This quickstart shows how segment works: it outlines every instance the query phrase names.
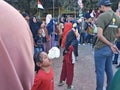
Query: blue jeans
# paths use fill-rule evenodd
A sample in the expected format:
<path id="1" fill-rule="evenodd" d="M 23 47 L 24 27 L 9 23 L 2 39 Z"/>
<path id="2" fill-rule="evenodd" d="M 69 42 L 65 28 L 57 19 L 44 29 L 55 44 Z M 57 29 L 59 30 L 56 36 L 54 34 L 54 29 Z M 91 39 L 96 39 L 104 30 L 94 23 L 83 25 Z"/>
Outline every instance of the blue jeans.
<path id="1" fill-rule="evenodd" d="M 95 64 L 96 78 L 96 86 L 97 84 L 96 90 L 103 90 L 104 82 L 104 72 L 106 72 L 107 80 L 107 85 L 106 90 L 109 90 L 109 88 L 111 81 L 113 77 L 112 63 L 112 59 L 113 53 L 109 46 L 106 46 L 98 50 L 95 50 L 94 54 Z"/>
<path id="2" fill-rule="evenodd" d="M 85 43 L 85 33 L 83 31 L 80 36 L 80 42 L 81 44 Z"/>
<path id="3" fill-rule="evenodd" d="M 44 48 L 42 47 L 37 47 L 36 46 L 35 51 L 38 52 L 44 51 Z"/>
<path id="4" fill-rule="evenodd" d="M 113 61 L 117 63 L 118 63 L 118 58 L 119 54 L 115 54 L 114 59 Z M 119 50 L 120 50 L 120 42 L 116 42 L 116 45 Z"/>

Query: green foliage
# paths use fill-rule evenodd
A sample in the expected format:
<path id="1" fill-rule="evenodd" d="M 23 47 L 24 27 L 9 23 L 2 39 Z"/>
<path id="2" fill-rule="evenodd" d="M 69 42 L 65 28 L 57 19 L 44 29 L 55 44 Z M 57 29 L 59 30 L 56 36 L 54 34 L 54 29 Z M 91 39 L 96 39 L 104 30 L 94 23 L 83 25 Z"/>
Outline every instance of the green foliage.
<path id="1" fill-rule="evenodd" d="M 58 7 L 64 8 L 64 10 L 72 11 L 76 11 L 78 12 L 80 8 L 77 2 L 79 1 L 77 0 L 44 0 L 40 0 L 42 4 L 45 9 L 45 10 L 52 9 L 53 7 L 53 1 L 54 1 L 54 6 L 55 8 Z M 37 9 L 37 0 L 4 0 L 11 4 L 16 8 L 22 11 L 25 11 L 29 13 L 32 12 L 32 13 L 36 13 Z M 89 8 L 89 10 L 94 8 L 95 9 L 97 8 L 96 3 L 97 5 L 98 0 L 83 0 L 84 7 L 83 10 L 88 10 Z M 116 10 L 118 5 L 117 5 L 120 0 L 111 0 L 112 4 L 113 11 L 114 10 Z"/>
<path id="2" fill-rule="evenodd" d="M 4 0 L 14 6 L 15 8 L 21 11 L 25 11 L 29 13 L 30 9 L 30 2 L 33 0 Z"/>

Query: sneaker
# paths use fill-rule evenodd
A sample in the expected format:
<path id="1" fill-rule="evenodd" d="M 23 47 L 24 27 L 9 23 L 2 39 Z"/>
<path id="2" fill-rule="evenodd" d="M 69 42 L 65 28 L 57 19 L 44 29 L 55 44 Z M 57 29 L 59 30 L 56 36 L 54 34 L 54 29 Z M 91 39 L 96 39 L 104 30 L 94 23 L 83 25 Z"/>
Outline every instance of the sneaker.
<path id="1" fill-rule="evenodd" d="M 78 61 L 78 57 L 79 56 L 75 57 L 75 60 Z"/>
<path id="2" fill-rule="evenodd" d="M 74 90 L 74 86 L 72 85 L 70 86 L 69 86 L 64 90 Z"/>
<path id="3" fill-rule="evenodd" d="M 84 45 L 85 45 L 85 43 L 81 44 Z"/>
<path id="4" fill-rule="evenodd" d="M 62 82 L 59 82 L 58 86 L 63 86 L 64 85 L 64 81 L 60 81 Z"/>

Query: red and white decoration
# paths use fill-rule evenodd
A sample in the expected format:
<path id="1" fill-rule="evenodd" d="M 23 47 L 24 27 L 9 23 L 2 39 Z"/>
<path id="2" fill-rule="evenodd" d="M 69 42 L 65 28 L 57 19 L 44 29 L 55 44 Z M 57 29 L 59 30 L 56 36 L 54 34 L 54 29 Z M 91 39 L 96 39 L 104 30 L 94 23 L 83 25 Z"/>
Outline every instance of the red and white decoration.
<path id="1" fill-rule="evenodd" d="M 40 1 L 41 0 L 38 0 L 38 8 L 43 9 L 44 9 Z"/>
<path id="2" fill-rule="evenodd" d="M 83 6 L 82 0 L 78 0 L 78 4 L 82 10 Z"/>

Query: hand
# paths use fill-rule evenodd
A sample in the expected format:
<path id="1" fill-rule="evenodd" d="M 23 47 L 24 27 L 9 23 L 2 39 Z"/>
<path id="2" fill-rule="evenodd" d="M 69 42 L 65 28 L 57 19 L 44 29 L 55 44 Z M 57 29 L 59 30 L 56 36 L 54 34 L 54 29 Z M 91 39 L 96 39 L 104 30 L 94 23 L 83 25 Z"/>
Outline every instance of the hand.
<path id="1" fill-rule="evenodd" d="M 117 49 L 116 45 L 111 45 L 113 46 L 110 46 L 113 52 L 114 53 L 118 54 L 119 52 L 118 47 Z"/>
<path id="2" fill-rule="evenodd" d="M 66 50 L 63 51 L 63 57 L 66 53 L 67 54 L 68 51 Z"/>

